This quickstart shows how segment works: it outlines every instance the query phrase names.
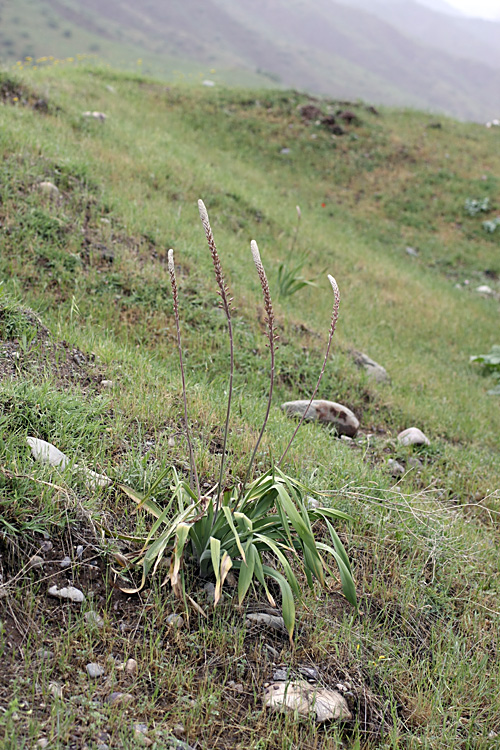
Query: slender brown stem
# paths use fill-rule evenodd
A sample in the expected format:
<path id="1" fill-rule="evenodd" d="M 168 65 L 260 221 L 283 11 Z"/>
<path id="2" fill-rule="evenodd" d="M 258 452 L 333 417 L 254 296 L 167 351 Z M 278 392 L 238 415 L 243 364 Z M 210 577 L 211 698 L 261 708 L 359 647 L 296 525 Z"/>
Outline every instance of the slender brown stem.
<path id="1" fill-rule="evenodd" d="M 340 302 L 340 295 L 337 283 L 333 277 L 328 274 L 328 278 L 332 287 L 334 296 L 334 302 L 332 314 L 332 319 L 329 334 L 327 347 L 321 371 L 315 388 L 308 405 L 303 414 L 285 450 L 277 464 L 278 468 L 280 466 L 287 454 L 294 440 L 296 435 L 302 424 L 316 395 L 324 373 L 331 346 L 332 341 L 338 318 Z"/>
<path id="2" fill-rule="evenodd" d="M 266 314 L 267 334 L 269 341 L 270 354 L 271 358 L 270 385 L 266 412 L 262 426 L 255 446 L 253 451 L 245 477 L 238 496 L 238 503 L 244 492 L 245 487 L 250 475 L 253 464 L 268 421 L 270 411 L 274 385 L 275 365 L 275 343 L 278 338 L 274 322 L 274 314 L 269 286 L 264 267 L 262 263 L 257 243 L 252 239 L 251 244 L 252 255 L 256 267 L 262 289 Z"/>
<path id="3" fill-rule="evenodd" d="M 195 484 L 197 497 L 199 501 L 201 497 L 198 474 L 191 439 L 188 419 L 187 404 L 186 386 L 183 361 L 178 303 L 178 293 L 176 280 L 173 250 L 171 248 L 168 252 L 168 267 L 173 297 L 174 315 L 176 323 L 177 341 L 180 365 L 184 408 L 184 413 L 185 431 L 189 452 L 191 471 L 191 480 L 190 478 L 191 489 L 193 486 L 193 476 Z"/>
<path id="4" fill-rule="evenodd" d="M 219 287 L 219 294 L 221 298 L 221 306 L 225 313 L 227 319 L 230 348 L 230 366 L 227 409 L 225 425 L 219 478 L 214 518 L 213 522 L 215 523 L 220 505 L 220 499 L 223 492 L 223 486 L 224 468 L 226 457 L 226 448 L 228 436 L 233 389 L 234 363 L 234 341 L 231 317 L 231 298 L 228 297 L 228 288 L 225 282 L 223 274 L 220 260 L 210 224 L 206 207 L 202 200 L 198 200 L 198 206 L 201 220 L 204 228 L 214 267 L 216 280 Z"/>

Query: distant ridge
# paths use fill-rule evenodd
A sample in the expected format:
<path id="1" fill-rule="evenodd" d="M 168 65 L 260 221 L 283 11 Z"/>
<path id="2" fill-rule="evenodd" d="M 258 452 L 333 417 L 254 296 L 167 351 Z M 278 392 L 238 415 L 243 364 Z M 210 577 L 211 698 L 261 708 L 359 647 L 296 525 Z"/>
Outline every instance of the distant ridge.
<path id="1" fill-rule="evenodd" d="M 120 68 L 136 68 L 139 57 L 142 71 L 167 78 L 183 73 L 205 76 L 214 68 L 216 82 L 243 85 L 282 84 L 329 96 L 440 111 L 463 119 L 486 121 L 500 114 L 500 24 L 463 18 L 442 0 L 423 0 L 419 3 L 398 0 L 253 0 L 184 0 L 181 4 L 152 0 L 140 6 L 131 0 L 25 0 L 0 6 L 0 58 L 12 62 L 25 56 L 91 54 Z"/>

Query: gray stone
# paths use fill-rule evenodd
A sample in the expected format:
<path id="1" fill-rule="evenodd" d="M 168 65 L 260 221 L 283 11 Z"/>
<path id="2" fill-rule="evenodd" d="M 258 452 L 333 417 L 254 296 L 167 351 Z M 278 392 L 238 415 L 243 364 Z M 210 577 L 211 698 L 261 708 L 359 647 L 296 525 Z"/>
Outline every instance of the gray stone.
<path id="1" fill-rule="evenodd" d="M 420 429 L 415 427 L 411 427 L 399 433 L 397 437 L 399 443 L 404 446 L 417 445 L 430 445 L 430 441 Z"/>
<path id="2" fill-rule="evenodd" d="M 85 601 L 85 597 L 82 591 L 72 586 L 64 587 L 60 589 L 55 585 L 54 585 L 48 589 L 48 594 L 53 597 L 67 600 L 71 601 L 75 603 L 81 603 Z"/>
<path id="3" fill-rule="evenodd" d="M 31 568 L 42 568 L 45 562 L 43 558 L 37 555 L 35 555 L 30 558 L 29 563 L 29 564 Z"/>
<path id="4" fill-rule="evenodd" d="M 106 670 L 100 665 L 96 663 L 90 663 L 86 665 L 86 670 L 89 677 L 93 679 L 96 679 L 103 676 Z"/>
<path id="5" fill-rule="evenodd" d="M 215 586 L 212 582 L 208 582 L 204 585 L 203 589 L 205 592 L 209 601 L 214 601 L 215 597 Z"/>
<path id="6" fill-rule="evenodd" d="M 273 676 L 273 680 L 276 682 L 284 682 L 288 680 L 290 675 L 288 669 L 284 668 L 279 668 L 274 671 Z"/>
<path id="7" fill-rule="evenodd" d="M 111 693 L 104 701 L 109 705 L 114 706 L 118 705 L 122 706 L 130 704 L 134 701 L 134 696 L 129 693 L 124 693 L 117 691 Z"/>
<path id="8" fill-rule="evenodd" d="M 271 615 L 264 613 L 252 613 L 247 615 L 246 626 L 259 625 L 265 625 L 273 629 L 281 631 L 285 631 L 284 619 L 279 616 Z"/>
<path id="9" fill-rule="evenodd" d="M 184 624 L 184 621 L 181 615 L 174 613 L 171 614 L 166 617 L 166 621 L 167 625 L 172 626 L 170 627 L 182 628 Z"/>
<path id="10" fill-rule="evenodd" d="M 36 655 L 38 658 L 43 660 L 47 660 L 51 659 L 54 655 L 55 654 L 51 651 L 42 647 L 42 648 L 38 649 L 36 653 Z"/>
<path id="11" fill-rule="evenodd" d="M 104 625 L 104 621 L 102 617 L 96 612 L 91 610 L 84 614 L 84 619 L 87 625 L 95 627 L 101 629 Z"/>
<path id="12" fill-rule="evenodd" d="M 387 464 L 392 476 L 395 477 L 401 476 L 405 474 L 405 467 L 396 460 L 394 459 L 388 459 Z"/>
<path id="13" fill-rule="evenodd" d="M 411 256 L 414 257 L 418 257 L 418 251 L 414 248 L 410 246 L 407 246 L 406 249 L 406 253 Z"/>
<path id="14" fill-rule="evenodd" d="M 319 673 L 317 669 L 313 667 L 301 666 L 298 670 L 300 674 L 304 677 L 309 681 L 317 681 L 319 678 Z"/>
<path id="15" fill-rule="evenodd" d="M 369 357 L 369 356 L 361 352 L 355 350 L 351 352 L 356 365 L 365 371 L 368 377 L 379 383 L 388 382 L 389 378 L 388 374 L 384 367 L 380 365 Z"/>
<path id="16" fill-rule="evenodd" d="M 113 382 L 114 381 L 105 379 L 101 381 L 101 387 L 107 389 L 111 389 L 113 386 Z"/>
<path id="17" fill-rule="evenodd" d="M 107 115 L 101 112 L 97 111 L 86 111 L 82 113 L 83 117 L 97 120 L 104 123 L 107 118 Z"/>
<path id="18" fill-rule="evenodd" d="M 61 568 L 66 568 L 70 566 L 71 566 L 71 560 L 69 556 L 65 556 L 60 562 L 59 564 Z"/>
<path id="19" fill-rule="evenodd" d="M 83 555 L 84 548 L 83 545 L 78 545 L 76 549 L 76 557 L 79 559 L 81 559 Z"/>
<path id="20" fill-rule="evenodd" d="M 339 435 L 346 435 L 349 437 L 354 437 L 359 429 L 359 421 L 350 409 L 338 403 L 324 400 L 313 400 L 309 407 L 309 401 L 305 400 L 297 400 L 283 403 L 281 407 L 289 416 L 293 416 L 302 417 L 305 413 L 305 419 L 310 420 L 316 420 L 322 423 L 332 424 Z"/>

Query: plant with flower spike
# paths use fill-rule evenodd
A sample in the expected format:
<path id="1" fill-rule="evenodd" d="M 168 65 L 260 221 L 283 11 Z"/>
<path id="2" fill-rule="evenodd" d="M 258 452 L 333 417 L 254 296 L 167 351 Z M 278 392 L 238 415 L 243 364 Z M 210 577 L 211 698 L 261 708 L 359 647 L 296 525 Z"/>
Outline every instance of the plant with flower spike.
<path id="1" fill-rule="evenodd" d="M 350 519 L 345 513 L 332 508 L 309 508 L 306 497 L 312 491 L 282 471 L 280 467 L 302 422 L 298 424 L 287 447 L 278 463 L 262 475 L 250 481 L 254 460 L 269 417 L 274 385 L 276 328 L 269 285 L 256 241 L 251 242 L 251 251 L 262 288 L 271 361 L 269 395 L 263 424 L 251 456 L 243 483 L 225 490 L 223 485 L 226 448 L 229 426 L 234 365 L 233 338 L 229 295 L 205 205 L 199 200 L 199 210 L 212 258 L 222 306 L 227 318 L 230 347 L 229 390 L 221 465 L 214 496 L 201 497 L 189 426 L 178 305 L 178 296 L 173 251 L 169 249 L 168 262 L 173 297 L 183 396 L 185 429 L 191 467 L 191 482 L 187 482 L 172 469 L 171 497 L 166 507 L 161 508 L 149 494 L 144 497 L 128 487 L 121 487 L 139 505 L 156 518 L 138 554 L 132 560 L 143 569 L 139 587 L 123 589 L 131 594 L 144 586 L 148 573 L 156 573 L 165 555 L 170 555 L 170 567 L 163 584 L 170 583 L 176 595 L 187 600 L 204 615 L 198 604 L 185 591 L 184 556 L 187 549 L 195 556 L 202 576 L 214 575 L 216 581 L 214 606 L 220 601 L 223 584 L 231 567 L 238 570 L 238 600 L 241 605 L 254 582 L 262 585 L 272 606 L 276 604 L 267 581 L 275 581 L 281 590 L 283 618 L 292 642 L 295 620 L 295 602 L 303 596 L 294 568 L 301 568 L 311 589 L 315 580 L 324 585 L 325 571 L 330 573 L 329 558 L 333 560 L 339 572 L 344 595 L 353 606 L 357 606 L 354 582 L 347 554 L 332 524 L 333 519 Z M 324 371 L 338 317 L 340 298 L 336 281 L 329 276 L 334 295 L 332 319 L 324 362 L 311 401 L 315 398 Z M 319 521 L 324 522 L 330 538 L 329 543 L 317 541 L 312 528 Z M 276 561 L 276 567 L 265 563 L 268 556 Z"/>

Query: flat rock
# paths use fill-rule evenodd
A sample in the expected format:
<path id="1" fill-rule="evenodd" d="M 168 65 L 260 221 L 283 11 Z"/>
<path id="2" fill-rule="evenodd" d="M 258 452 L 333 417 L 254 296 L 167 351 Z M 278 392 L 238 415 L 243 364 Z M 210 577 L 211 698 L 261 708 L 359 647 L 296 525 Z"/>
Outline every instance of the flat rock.
<path id="1" fill-rule="evenodd" d="M 336 719 L 349 720 L 352 716 L 344 697 L 336 691 L 312 685 L 304 681 L 296 681 L 294 682 L 278 682 L 267 686 L 264 692 L 263 702 L 265 707 L 279 711 L 291 711 L 296 712 L 301 716 L 307 718 L 312 714 L 318 723 L 324 722 Z"/>
<path id="2" fill-rule="evenodd" d="M 332 424 L 339 435 L 346 435 L 349 437 L 354 437 L 359 429 L 359 421 L 351 410 L 341 404 L 335 402 L 323 400 L 313 400 L 310 405 L 308 400 L 297 400 L 283 403 L 281 408 L 290 416 L 295 416 L 302 417 L 305 413 L 305 419 L 310 420 L 316 420 L 322 423 Z"/>
<path id="3" fill-rule="evenodd" d="M 29 566 L 32 568 L 39 568 L 43 567 L 45 561 L 42 557 L 38 555 L 35 555 L 30 558 L 29 562 Z"/>
<path id="4" fill-rule="evenodd" d="M 422 431 L 418 428 L 414 427 L 411 427 L 399 433 L 397 437 L 399 443 L 404 446 L 417 445 L 430 445 L 430 441 Z"/>
<path id="5" fill-rule="evenodd" d="M 381 383 L 389 381 L 389 377 L 385 368 L 373 360 L 367 355 L 353 349 L 352 354 L 355 364 L 366 372 L 367 376 L 377 382 Z"/>
<path id="6" fill-rule="evenodd" d="M 53 466 L 61 467 L 63 469 L 69 464 L 70 460 L 67 456 L 53 445 L 43 440 L 32 437 L 27 437 L 26 440 L 31 449 L 33 457 L 37 460 L 47 463 Z"/>
<path id="7" fill-rule="evenodd" d="M 71 586 L 64 587 L 59 589 L 55 584 L 48 589 L 48 595 L 56 598 L 68 600 L 75 603 L 81 603 L 85 601 L 85 597 L 82 591 L 75 587 Z"/>
<path id="8" fill-rule="evenodd" d="M 285 631 L 284 619 L 280 616 L 271 615 L 264 613 L 252 613 L 247 616 L 246 625 L 265 625 L 273 629 L 281 631 Z"/>

